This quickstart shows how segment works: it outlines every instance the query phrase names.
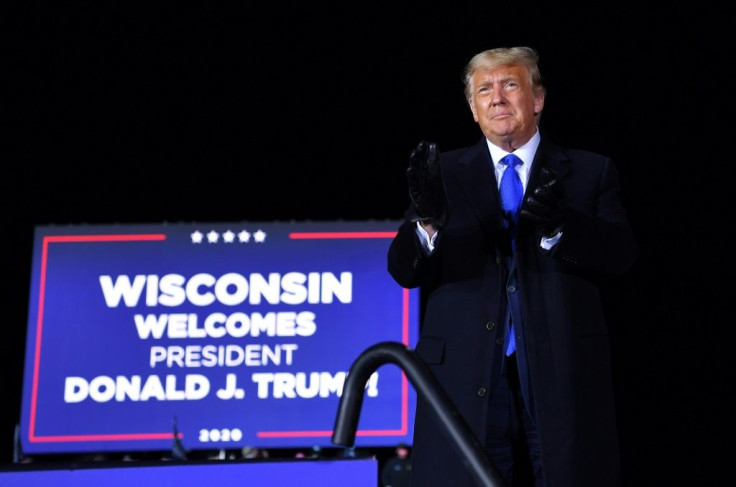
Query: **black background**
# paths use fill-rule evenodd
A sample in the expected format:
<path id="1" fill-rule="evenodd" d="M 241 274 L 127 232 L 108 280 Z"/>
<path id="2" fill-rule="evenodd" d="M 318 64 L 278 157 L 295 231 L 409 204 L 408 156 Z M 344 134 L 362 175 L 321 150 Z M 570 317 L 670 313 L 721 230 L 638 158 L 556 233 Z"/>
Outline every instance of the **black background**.
<path id="1" fill-rule="evenodd" d="M 548 93 L 541 126 L 558 144 L 612 155 L 621 173 L 623 200 L 643 250 L 631 273 L 605 290 L 610 319 L 625 485 L 726 485 L 736 446 L 732 433 L 734 408 L 734 354 L 727 323 L 732 257 L 732 157 L 725 150 L 734 135 L 730 100 L 733 96 L 733 39 L 727 15 L 704 4 L 611 4 L 576 8 L 553 5 L 517 7 L 508 2 L 453 2 L 439 9 L 417 3 L 381 7 L 374 3 L 345 2 L 223 6 L 216 2 L 139 3 L 123 2 L 56 3 L 8 2 L 1 8 L 3 147 L 2 191 L 4 220 L 2 382 L 4 408 L 0 442 L 0 463 L 12 463 L 13 429 L 19 417 L 33 226 L 39 224 L 205 221 L 277 221 L 399 219 L 408 201 L 404 172 L 410 151 L 421 138 L 436 141 L 442 150 L 476 143 L 481 135 L 463 98 L 462 68 L 475 52 L 503 45 L 535 46 Z"/>

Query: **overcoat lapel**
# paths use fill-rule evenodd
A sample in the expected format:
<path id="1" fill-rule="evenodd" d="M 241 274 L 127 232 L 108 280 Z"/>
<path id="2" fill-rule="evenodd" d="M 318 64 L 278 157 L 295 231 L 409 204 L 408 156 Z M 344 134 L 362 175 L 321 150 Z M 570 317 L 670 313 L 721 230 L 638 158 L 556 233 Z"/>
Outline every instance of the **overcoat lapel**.
<path id="1" fill-rule="evenodd" d="M 501 227 L 501 214 L 498 199 L 498 191 L 492 162 L 485 138 L 481 138 L 479 142 L 464 154 L 457 162 L 456 167 L 449 168 L 468 201 L 485 231 L 489 233 L 498 232 Z M 477 181 L 487 181 L 488 185 L 479 185 Z"/>
<path id="2" fill-rule="evenodd" d="M 568 159 L 563 150 L 549 141 L 542 132 L 540 144 L 535 155 L 531 170 L 527 187 L 524 195 L 524 199 L 530 196 L 534 190 L 542 183 L 541 178 L 541 169 L 545 167 L 551 170 L 557 175 L 560 180 L 564 180 L 570 170 L 568 163 Z M 517 235 L 517 242 L 525 239 L 529 236 L 534 236 L 532 225 L 524 219 L 520 217 L 519 229 Z"/>

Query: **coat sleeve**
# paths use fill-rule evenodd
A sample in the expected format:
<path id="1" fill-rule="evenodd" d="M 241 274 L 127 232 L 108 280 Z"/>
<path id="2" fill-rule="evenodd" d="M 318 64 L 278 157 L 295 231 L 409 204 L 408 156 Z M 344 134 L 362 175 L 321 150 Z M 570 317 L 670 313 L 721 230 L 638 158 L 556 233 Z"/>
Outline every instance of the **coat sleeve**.
<path id="1" fill-rule="evenodd" d="M 416 222 L 406 220 L 400 226 L 396 235 L 392 241 L 388 253 L 388 272 L 399 285 L 405 288 L 415 288 L 423 284 L 431 257 L 426 254 L 416 232 Z"/>
<path id="2" fill-rule="evenodd" d="M 592 212 L 580 211 L 573 207 L 569 209 L 563 232 L 563 237 L 550 252 L 551 256 L 589 271 L 620 275 L 628 271 L 638 256 L 639 248 L 623 207 L 619 198 L 619 179 L 617 171 L 612 161 L 608 159 L 603 166 L 596 190 L 594 208 Z"/>

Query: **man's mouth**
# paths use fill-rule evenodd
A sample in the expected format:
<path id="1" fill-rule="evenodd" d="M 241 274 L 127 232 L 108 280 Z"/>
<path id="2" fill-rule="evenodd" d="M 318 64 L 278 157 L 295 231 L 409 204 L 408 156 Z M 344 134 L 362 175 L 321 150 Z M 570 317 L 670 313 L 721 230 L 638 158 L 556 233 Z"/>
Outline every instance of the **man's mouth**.
<path id="1" fill-rule="evenodd" d="M 505 118 L 511 116 L 511 113 L 505 112 L 503 112 L 501 113 L 493 114 L 492 119 L 498 119 Z"/>

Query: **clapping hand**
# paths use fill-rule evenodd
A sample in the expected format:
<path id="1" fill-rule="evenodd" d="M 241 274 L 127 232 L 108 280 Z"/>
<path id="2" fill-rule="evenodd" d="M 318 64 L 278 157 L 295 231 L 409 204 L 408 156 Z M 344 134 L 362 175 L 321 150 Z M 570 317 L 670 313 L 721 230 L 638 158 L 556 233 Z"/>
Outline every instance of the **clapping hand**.
<path id="1" fill-rule="evenodd" d="M 410 158 L 410 164 L 406 172 L 409 188 L 410 197 L 413 203 L 413 213 L 410 218 L 414 221 L 419 221 L 440 227 L 446 223 L 447 215 L 444 191 L 440 169 L 438 150 L 436 144 L 425 141 L 421 141 L 411 153 Z"/>
<path id="2" fill-rule="evenodd" d="M 521 217 L 533 222 L 541 231 L 544 236 L 551 237 L 561 232 L 567 213 L 567 206 L 564 199 L 564 188 L 556 173 L 548 168 L 541 168 L 541 178 L 542 184 L 535 189 L 525 200 L 520 213 Z"/>

